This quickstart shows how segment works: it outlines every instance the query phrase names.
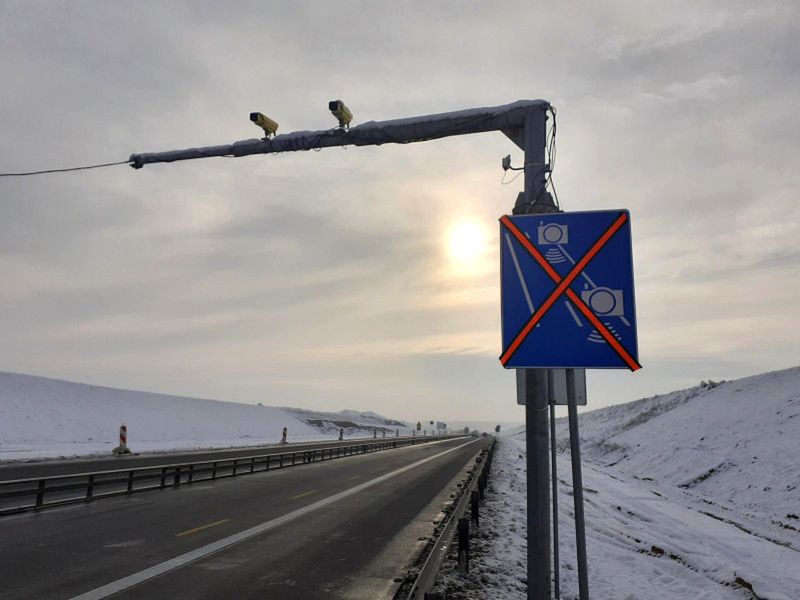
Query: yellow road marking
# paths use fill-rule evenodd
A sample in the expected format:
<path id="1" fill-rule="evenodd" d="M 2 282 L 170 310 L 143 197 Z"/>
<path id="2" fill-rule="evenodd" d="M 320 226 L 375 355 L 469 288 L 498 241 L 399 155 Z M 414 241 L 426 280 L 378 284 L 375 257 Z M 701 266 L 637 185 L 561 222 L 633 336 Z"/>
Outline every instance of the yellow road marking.
<path id="1" fill-rule="evenodd" d="M 231 520 L 226 518 L 200 526 L 196 528 L 184 531 L 176 534 L 176 537 L 180 537 L 197 533 L 206 529 L 214 527 L 225 523 Z"/>
<path id="2" fill-rule="evenodd" d="M 290 498 L 292 500 L 296 500 L 307 496 L 316 493 L 316 490 L 311 490 L 297 495 Z"/>
<path id="3" fill-rule="evenodd" d="M 360 475 L 356 475 L 351 477 L 347 479 L 345 480 L 347 481 L 352 481 L 360 478 Z"/>

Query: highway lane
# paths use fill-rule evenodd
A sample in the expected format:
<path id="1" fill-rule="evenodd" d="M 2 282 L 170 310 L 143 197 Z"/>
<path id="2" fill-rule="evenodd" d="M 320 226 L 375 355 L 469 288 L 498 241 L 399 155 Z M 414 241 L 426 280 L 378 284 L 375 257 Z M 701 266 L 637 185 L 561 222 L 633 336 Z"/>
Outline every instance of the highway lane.
<path id="1" fill-rule="evenodd" d="M 432 522 L 450 492 L 456 478 L 486 440 L 462 438 L 266 473 L 30 514 L 0 518 L 0 596 L 4 598 L 72 598 L 127 577 L 134 577 L 135 588 L 122 586 L 118 598 L 142 598 L 384 598 L 420 546 L 417 538 L 432 533 Z M 201 554 L 165 574 L 139 581 L 136 574 L 192 552 Z M 210 553 L 210 543 L 225 546 Z"/>
<path id="2" fill-rule="evenodd" d="M 278 454 L 288 452 L 341 445 L 352 445 L 362 442 L 383 441 L 382 437 L 376 438 L 367 437 L 363 438 L 350 438 L 342 441 L 330 440 L 315 442 L 295 443 L 183 452 L 153 453 L 98 457 L 91 457 L 79 459 L 0 463 L 0 481 L 70 474 L 75 474 L 167 464 L 175 464 L 191 462 L 219 460 L 256 455 Z M 384 441 L 413 439 L 408 437 L 386 437 Z M 418 439 L 427 439 L 424 436 Z"/>

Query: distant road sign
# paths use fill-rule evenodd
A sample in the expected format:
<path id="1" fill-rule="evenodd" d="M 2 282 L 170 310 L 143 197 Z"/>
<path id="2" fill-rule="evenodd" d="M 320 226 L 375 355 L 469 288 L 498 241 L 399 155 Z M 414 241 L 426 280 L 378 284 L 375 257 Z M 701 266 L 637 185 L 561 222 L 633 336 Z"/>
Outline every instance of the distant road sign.
<path id="1" fill-rule="evenodd" d="M 620 368 L 639 369 L 635 312 L 630 217 L 627 210 L 601 211 L 509 216 L 501 217 L 501 273 L 503 353 L 499 359 L 505 368 Z"/>

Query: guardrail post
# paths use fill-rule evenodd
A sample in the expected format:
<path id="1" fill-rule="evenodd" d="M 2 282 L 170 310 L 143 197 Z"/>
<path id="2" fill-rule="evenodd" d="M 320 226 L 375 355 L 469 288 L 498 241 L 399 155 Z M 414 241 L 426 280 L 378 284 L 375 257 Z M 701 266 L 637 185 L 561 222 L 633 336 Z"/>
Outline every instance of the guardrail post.
<path id="1" fill-rule="evenodd" d="M 94 484 L 94 474 L 89 474 L 88 479 L 86 495 L 87 500 L 93 500 Z"/>
<path id="2" fill-rule="evenodd" d="M 173 480 L 173 487 L 177 487 L 180 486 L 181 482 L 181 467 L 177 466 L 174 473 Z"/>
<path id="3" fill-rule="evenodd" d="M 187 482 L 190 483 L 194 482 L 193 481 L 193 477 L 194 465 L 190 463 L 189 468 L 188 478 Z"/>
<path id="4" fill-rule="evenodd" d="M 127 493 L 133 493 L 134 480 L 135 476 L 135 472 L 136 471 L 132 470 L 128 472 L 127 489 Z"/>
<path id="5" fill-rule="evenodd" d="M 471 495 L 471 518 L 476 527 L 479 526 L 479 492 L 476 490 L 472 490 Z"/>
<path id="6" fill-rule="evenodd" d="M 265 471 L 268 471 L 270 468 L 270 459 L 271 459 L 270 455 L 268 455 L 266 456 L 265 465 Z"/>
<path id="7" fill-rule="evenodd" d="M 250 466 L 250 473 L 253 473 L 255 470 L 255 457 L 251 457 Z"/>
<path id="8" fill-rule="evenodd" d="M 166 487 L 166 475 L 167 469 L 168 468 L 164 467 L 161 469 L 161 473 L 160 486 L 162 489 Z"/>
<path id="9" fill-rule="evenodd" d="M 35 506 L 38 508 L 43 505 L 43 501 L 45 490 L 45 480 L 39 480 L 38 482 L 36 498 L 35 502 Z"/>
<path id="10" fill-rule="evenodd" d="M 212 480 L 216 479 L 217 467 L 217 463 L 215 460 L 212 464 L 212 474 L 211 478 Z"/>
<path id="11" fill-rule="evenodd" d="M 234 476 L 234 478 L 237 474 L 237 470 L 238 460 L 236 459 L 233 460 L 232 469 L 232 476 Z"/>
<path id="12" fill-rule="evenodd" d="M 282 468 L 283 468 L 284 455 L 282 454 L 280 454 L 279 461 L 279 467 Z"/>
<path id="13" fill-rule="evenodd" d="M 462 574 L 468 573 L 469 569 L 469 519 L 466 517 L 461 517 L 458 522 L 458 563 L 459 569 Z"/>
<path id="14" fill-rule="evenodd" d="M 292 453 L 292 466 L 296 465 L 295 464 L 296 458 L 296 453 Z"/>

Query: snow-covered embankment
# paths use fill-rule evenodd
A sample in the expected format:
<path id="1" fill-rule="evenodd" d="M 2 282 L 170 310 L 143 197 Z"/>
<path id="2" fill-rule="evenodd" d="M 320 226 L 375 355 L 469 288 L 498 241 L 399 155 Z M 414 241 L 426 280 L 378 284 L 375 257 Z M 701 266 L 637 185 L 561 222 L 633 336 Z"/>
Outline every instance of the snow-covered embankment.
<path id="1" fill-rule="evenodd" d="M 800 367 L 718 384 L 708 382 L 694 388 L 586 413 L 580 417 L 591 597 L 601 600 L 657 600 L 679 598 L 795 600 L 800 597 L 800 436 Z M 451 572 L 447 579 L 450 599 L 525 598 L 525 486 L 524 431 L 507 433 L 500 441 L 482 527 L 476 542 L 477 557 L 467 578 Z M 577 583 L 567 422 L 559 419 L 557 436 L 560 452 L 558 463 L 561 548 L 560 567 L 562 599 L 577 598 Z"/>
<path id="2" fill-rule="evenodd" d="M 124 422 L 128 427 L 128 445 L 136 452 L 178 450 L 273 444 L 280 440 L 282 427 L 288 427 L 290 441 L 331 438 L 331 434 L 324 433 L 284 409 L 272 407 L 182 397 L 102 387 L 26 375 L 0 372 L 0 461 L 5 460 L 81 456 L 108 453 L 117 445 L 119 427 Z"/>

